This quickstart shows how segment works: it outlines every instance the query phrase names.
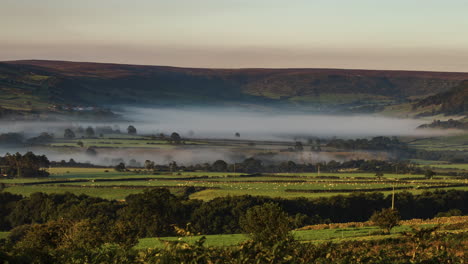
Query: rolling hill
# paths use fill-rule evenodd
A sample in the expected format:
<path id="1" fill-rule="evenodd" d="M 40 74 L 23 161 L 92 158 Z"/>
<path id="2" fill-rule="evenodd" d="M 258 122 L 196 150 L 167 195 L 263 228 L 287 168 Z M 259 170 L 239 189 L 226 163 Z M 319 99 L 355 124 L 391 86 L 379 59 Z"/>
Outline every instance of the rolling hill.
<path id="1" fill-rule="evenodd" d="M 455 87 L 445 92 L 430 96 L 421 100 L 414 105 L 416 109 L 420 107 L 424 108 L 431 107 L 436 114 L 441 114 L 439 113 L 450 115 L 468 114 L 468 81 L 464 81 Z"/>
<path id="2" fill-rule="evenodd" d="M 450 93 L 452 88 L 458 85 L 464 80 L 468 80 L 468 73 L 400 71 L 327 69 L 211 69 L 152 66 L 56 61 L 29 60 L 21 61 L 0 62 L 0 113 L 6 109 L 17 111 L 47 111 L 59 106 L 72 105 L 95 106 L 102 107 L 122 104 L 129 105 L 175 106 L 186 105 L 245 105 L 282 106 L 315 111 L 376 111 L 381 106 L 401 103 L 438 94 Z"/>

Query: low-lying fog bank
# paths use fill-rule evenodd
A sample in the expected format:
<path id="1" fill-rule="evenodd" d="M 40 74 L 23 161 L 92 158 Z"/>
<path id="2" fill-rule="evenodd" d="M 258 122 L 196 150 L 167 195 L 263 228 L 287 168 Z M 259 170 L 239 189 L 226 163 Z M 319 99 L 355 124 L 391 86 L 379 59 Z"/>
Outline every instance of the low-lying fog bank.
<path id="1" fill-rule="evenodd" d="M 126 135 L 129 124 L 137 128 L 137 135 L 158 135 L 162 133 L 169 135 L 173 132 L 177 132 L 184 138 L 259 140 L 261 141 L 274 140 L 286 142 L 293 145 L 296 140 L 306 141 L 313 138 L 357 138 L 381 136 L 431 136 L 444 135 L 457 132 L 453 130 L 426 130 L 416 129 L 425 120 L 391 118 L 372 115 L 350 115 L 346 116 L 297 113 L 256 111 L 228 108 L 199 108 L 177 109 L 126 108 L 121 114 L 130 122 L 113 122 L 103 123 L 81 122 L 30 122 L 18 121 L 0 122 L 0 133 L 17 132 L 22 133 L 27 138 L 46 132 L 55 134 L 55 139 L 63 139 L 65 129 L 82 127 L 81 131 L 90 126 L 96 129 L 95 140 L 101 140 L 97 127 L 109 127 L 111 132 L 119 130 Z M 145 160 L 152 160 L 159 164 L 166 164 L 172 161 L 185 165 L 204 163 L 222 159 L 229 163 L 240 162 L 249 157 L 256 155 L 260 152 L 249 150 L 236 150 L 215 145 L 207 147 L 179 146 L 167 149 L 111 148 L 98 148 L 97 156 L 88 156 L 83 148 L 38 147 L 15 149 L 0 148 L 0 155 L 17 151 L 24 152 L 31 150 L 38 154 L 45 154 L 52 160 L 56 161 L 73 159 L 78 162 L 91 162 L 97 165 L 113 165 L 117 162 L 123 161 L 127 163 L 132 159 L 143 164 Z M 315 163 L 321 161 L 359 159 L 387 158 L 384 153 L 370 152 L 355 152 L 351 155 L 337 153 L 309 152 L 310 147 L 306 147 L 304 152 L 278 152 L 274 155 L 261 155 L 257 157 L 265 162 L 278 162 L 291 160 L 300 163 Z M 82 131 L 77 137 L 85 136 Z M 283 150 L 289 146 L 282 146 Z"/>
<path id="2" fill-rule="evenodd" d="M 61 137 L 65 128 L 81 126 L 85 127 L 90 126 L 96 127 L 105 125 L 115 127 L 119 127 L 122 132 L 126 132 L 127 126 L 131 124 L 137 128 L 138 134 L 153 134 L 178 132 L 182 137 L 205 138 L 235 138 L 235 132 L 239 133 L 242 139 L 265 140 L 290 140 L 303 137 L 330 137 L 351 138 L 381 136 L 432 136 L 452 133 L 445 130 L 427 130 L 415 129 L 426 121 L 421 120 L 392 118 L 373 115 L 349 115 L 345 116 L 296 113 L 250 111 L 241 109 L 225 108 L 203 108 L 173 109 L 163 108 L 159 109 L 145 108 L 127 108 L 121 113 L 129 122 L 111 122 L 107 123 L 73 122 L 30 122 L 18 121 L 0 122 L 0 133 L 13 132 L 21 132 L 28 136 L 45 132 L 54 133 Z"/>
<path id="3" fill-rule="evenodd" d="M 186 166 L 213 162 L 220 159 L 230 163 L 239 163 L 250 157 L 260 160 L 266 165 L 275 164 L 286 161 L 293 161 L 299 164 L 315 164 L 319 162 L 328 162 L 332 160 L 339 161 L 344 161 L 354 159 L 386 159 L 392 156 L 388 153 L 376 151 L 375 152 L 367 151 L 339 152 L 320 152 L 312 151 L 290 152 L 247 151 L 233 149 L 211 148 L 213 149 L 197 148 L 157 149 L 109 149 L 103 148 L 97 149 L 97 155 L 88 155 L 83 151 L 78 149 L 75 151 L 71 150 L 64 153 L 62 149 L 53 149 L 47 148 L 35 147 L 30 149 L 19 148 L 1 149 L 0 154 L 2 156 L 8 153 L 13 153 L 17 152 L 24 153 L 29 150 L 40 155 L 46 155 L 52 161 L 59 161 L 72 159 L 80 163 L 90 163 L 95 165 L 108 166 L 114 166 L 121 162 L 127 164 L 132 164 L 131 159 L 142 165 L 147 160 L 153 161 L 157 164 L 166 165 L 174 161 L 178 164 Z"/>

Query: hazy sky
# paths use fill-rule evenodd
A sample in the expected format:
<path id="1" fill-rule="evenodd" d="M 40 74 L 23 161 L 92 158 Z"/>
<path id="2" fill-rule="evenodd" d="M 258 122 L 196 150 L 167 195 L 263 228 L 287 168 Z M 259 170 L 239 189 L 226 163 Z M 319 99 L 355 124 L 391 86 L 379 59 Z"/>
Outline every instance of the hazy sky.
<path id="1" fill-rule="evenodd" d="M 165 0 L 0 0 L 0 60 L 27 59 L 51 59 L 203 67 L 311 67 L 409 69 L 456 71 L 468 71 L 468 0 L 462 0 Z"/>

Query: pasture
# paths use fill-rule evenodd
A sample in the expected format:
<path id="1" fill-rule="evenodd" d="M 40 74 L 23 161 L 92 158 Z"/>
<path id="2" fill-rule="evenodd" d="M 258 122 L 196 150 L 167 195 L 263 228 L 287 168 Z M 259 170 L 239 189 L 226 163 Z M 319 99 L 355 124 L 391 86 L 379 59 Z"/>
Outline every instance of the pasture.
<path id="1" fill-rule="evenodd" d="M 325 224 L 305 227 L 291 231 L 294 238 L 302 242 L 315 243 L 338 242 L 352 240 L 375 240 L 402 236 L 402 233 L 411 231 L 411 227 L 415 226 L 419 228 L 423 228 L 432 227 L 436 225 L 440 225 L 439 232 L 446 232 L 442 230 L 449 230 L 453 232 L 467 232 L 466 226 L 467 216 L 456 216 L 454 217 L 447 217 L 424 220 L 419 219 L 405 220 L 400 222 L 401 225 L 392 229 L 389 235 L 382 234 L 380 228 L 373 226 L 371 222 L 336 224 Z M 136 247 L 140 249 L 153 248 L 163 248 L 168 241 L 179 241 L 191 244 L 199 240 L 202 236 L 174 237 L 144 238 L 140 239 Z M 248 236 L 244 234 L 222 234 L 218 235 L 205 235 L 206 240 L 204 245 L 210 247 L 218 247 L 233 246 L 247 240 Z M 453 224 L 458 225 L 455 229 L 448 227 Z M 459 224 L 466 223 L 463 225 Z"/>
<path id="2" fill-rule="evenodd" d="M 27 196 L 35 192 L 58 193 L 71 192 L 77 194 L 83 194 L 110 199 L 122 200 L 130 194 L 138 193 L 151 188 L 167 188 L 175 194 L 183 194 L 188 187 L 195 187 L 197 191 L 190 193 L 190 198 L 194 199 L 209 200 L 219 197 L 242 195 L 247 195 L 292 198 L 302 197 L 309 198 L 324 197 L 349 194 L 353 192 L 371 192 L 376 191 L 390 194 L 394 187 L 396 192 L 407 191 L 417 194 L 426 190 L 445 189 L 455 189 L 468 190 L 468 184 L 466 180 L 447 177 L 437 177 L 431 180 L 425 179 L 423 175 L 408 175 L 386 174 L 381 179 L 377 178 L 371 173 L 321 173 L 319 177 L 316 173 L 273 173 L 257 175 L 249 175 L 238 173 L 216 172 L 181 172 L 173 173 L 165 172 L 155 173 L 147 171 L 140 171 L 118 172 L 109 168 L 50 168 L 51 176 L 45 179 L 1 179 L 0 183 L 5 184 L 6 191 Z"/>

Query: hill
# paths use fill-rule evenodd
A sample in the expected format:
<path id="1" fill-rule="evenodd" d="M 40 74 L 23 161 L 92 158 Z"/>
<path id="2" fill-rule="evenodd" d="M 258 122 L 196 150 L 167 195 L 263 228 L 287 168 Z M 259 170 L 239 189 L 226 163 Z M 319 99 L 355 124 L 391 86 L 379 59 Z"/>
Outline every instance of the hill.
<path id="1" fill-rule="evenodd" d="M 430 114 L 440 114 L 453 115 L 468 114 L 468 81 L 465 81 L 448 91 L 437 94 L 423 99 L 417 102 L 414 106 L 414 108 L 431 108 Z"/>
<path id="2" fill-rule="evenodd" d="M 95 106 L 100 107 L 120 104 L 169 106 L 188 105 L 240 105 L 284 106 L 317 111 L 376 111 L 383 105 L 395 104 L 446 92 L 468 78 L 468 73 L 401 71 L 326 69 L 211 69 L 95 63 L 31 60 L 21 61 L 0 62 L 0 104 L 2 108 L 20 111 L 42 111 L 60 108 L 64 106 Z"/>

